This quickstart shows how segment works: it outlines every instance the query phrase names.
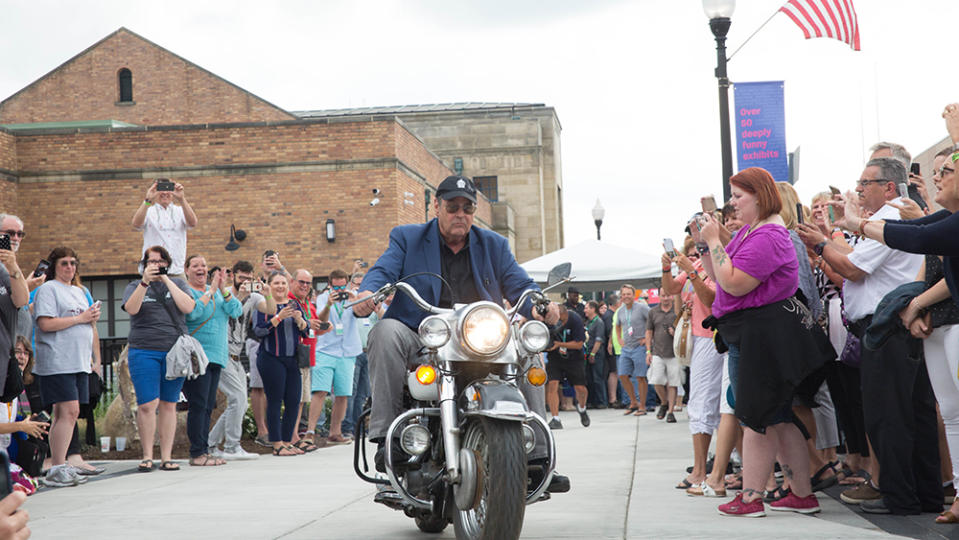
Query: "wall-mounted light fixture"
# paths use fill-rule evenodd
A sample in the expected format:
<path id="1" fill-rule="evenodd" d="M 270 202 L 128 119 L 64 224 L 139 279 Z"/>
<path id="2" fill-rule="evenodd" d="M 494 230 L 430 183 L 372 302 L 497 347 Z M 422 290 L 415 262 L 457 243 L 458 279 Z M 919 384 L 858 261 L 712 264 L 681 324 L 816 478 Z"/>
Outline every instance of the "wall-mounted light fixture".
<path id="1" fill-rule="evenodd" d="M 228 243 L 225 247 L 225 250 L 230 251 L 234 251 L 240 248 L 239 242 L 243 241 L 247 235 L 245 231 L 241 230 L 237 230 L 234 225 L 231 224 L 230 233 L 230 237 Z"/>
<path id="2" fill-rule="evenodd" d="M 327 241 L 331 243 L 335 242 L 335 220 L 331 218 L 326 220 L 326 235 Z"/>

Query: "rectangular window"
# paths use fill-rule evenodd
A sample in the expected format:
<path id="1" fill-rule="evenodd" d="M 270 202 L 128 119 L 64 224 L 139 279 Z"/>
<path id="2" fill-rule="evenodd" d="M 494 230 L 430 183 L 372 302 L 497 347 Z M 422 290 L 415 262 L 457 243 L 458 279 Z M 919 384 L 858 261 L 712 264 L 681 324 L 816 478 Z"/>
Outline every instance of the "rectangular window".
<path id="1" fill-rule="evenodd" d="M 140 277 L 137 275 L 128 275 L 124 276 L 83 278 L 83 283 L 89 290 L 94 299 L 102 302 L 101 316 L 97 323 L 97 328 L 100 338 L 127 338 L 130 328 L 129 315 L 121 309 L 123 293 L 128 283 Z"/>
<path id="2" fill-rule="evenodd" d="M 491 202 L 498 202 L 498 176 L 482 176 L 480 177 L 474 177 L 474 182 L 478 190 Z"/>

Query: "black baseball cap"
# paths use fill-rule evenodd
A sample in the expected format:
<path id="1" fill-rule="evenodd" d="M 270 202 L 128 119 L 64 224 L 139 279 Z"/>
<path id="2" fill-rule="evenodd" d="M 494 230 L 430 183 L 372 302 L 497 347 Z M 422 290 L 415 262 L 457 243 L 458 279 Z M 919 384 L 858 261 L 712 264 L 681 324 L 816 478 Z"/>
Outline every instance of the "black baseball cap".
<path id="1" fill-rule="evenodd" d="M 476 204 L 476 190 L 475 185 L 469 177 L 454 175 L 446 178 L 441 182 L 436 192 L 437 199 L 450 200 L 457 197 L 464 197 Z"/>
<path id="2" fill-rule="evenodd" d="M 580 294 L 579 288 L 573 287 L 572 286 L 567 289 L 567 293 L 571 293 Z"/>

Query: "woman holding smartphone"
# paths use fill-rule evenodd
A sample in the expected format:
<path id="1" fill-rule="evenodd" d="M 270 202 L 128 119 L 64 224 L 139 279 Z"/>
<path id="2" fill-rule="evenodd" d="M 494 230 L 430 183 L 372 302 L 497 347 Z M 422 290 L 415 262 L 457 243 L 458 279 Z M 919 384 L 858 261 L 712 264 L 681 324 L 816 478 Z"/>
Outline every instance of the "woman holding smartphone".
<path id="1" fill-rule="evenodd" d="M 79 475 L 66 461 L 67 450 L 76 425 L 81 403 L 87 403 L 89 399 L 89 373 L 91 373 L 94 344 L 94 326 L 100 315 L 100 303 L 89 305 L 82 289 L 72 284 L 79 263 L 76 253 L 68 247 L 58 247 L 47 256 L 51 264 L 47 271 L 47 281 L 37 289 L 33 305 L 36 330 L 37 354 L 33 373 L 39 382 L 40 393 L 44 404 L 53 406 L 53 422 L 50 431 L 50 441 L 52 466 L 44 480 L 45 485 L 53 487 L 73 486 L 81 482 Z"/>
<path id="2" fill-rule="evenodd" d="M 137 424 L 141 441 L 143 458 L 138 467 L 139 472 L 151 472 L 154 468 L 153 458 L 154 436 L 159 421 L 161 463 L 160 470 L 169 471 L 179 470 L 179 465 L 172 461 L 172 449 L 176 423 L 176 404 L 185 379 L 166 380 L 166 356 L 181 334 L 186 333 L 185 315 L 194 311 L 196 303 L 189 293 L 189 285 L 181 278 L 171 278 L 166 274 L 173 260 L 163 246 L 153 246 L 145 250 L 142 261 L 143 273 L 141 278 L 128 284 L 123 295 L 123 309 L 130 314 L 130 331 L 128 339 L 128 364 L 137 399 Z"/>
<path id="3" fill-rule="evenodd" d="M 303 454 L 304 451 L 292 446 L 292 436 L 298 420 L 296 413 L 298 409 L 301 392 L 301 379 L 296 357 L 296 350 L 301 338 L 308 336 L 309 323 L 298 305 L 289 299 L 289 286 L 286 274 L 276 270 L 267 278 L 271 296 L 276 302 L 276 315 L 267 315 L 258 310 L 255 315 L 254 333 L 261 338 L 258 354 L 257 365 L 262 380 L 267 402 L 266 421 L 274 456 L 289 456 Z M 281 402 L 285 412 L 281 415 Z"/>

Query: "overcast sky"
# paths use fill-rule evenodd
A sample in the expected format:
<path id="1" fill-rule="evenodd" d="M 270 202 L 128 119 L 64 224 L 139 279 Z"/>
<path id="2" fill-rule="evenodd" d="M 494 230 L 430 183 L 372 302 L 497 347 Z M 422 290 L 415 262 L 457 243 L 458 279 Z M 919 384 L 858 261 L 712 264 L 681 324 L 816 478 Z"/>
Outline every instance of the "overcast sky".
<path id="1" fill-rule="evenodd" d="M 4 29 L 0 36 L 0 97 L 6 98 L 122 25 L 287 110 L 469 101 L 537 102 L 555 107 L 561 123 L 566 246 L 596 236 L 590 210 L 598 197 L 607 211 L 602 240 L 658 255 L 664 235 L 681 241 L 685 218 L 698 208 L 701 194 L 722 195 L 714 42 L 699 0 L 581 0 L 456 2 L 433 0 L 352 1 L 57 2 L 41 0 L 4 1 Z M 959 5 L 956 0 L 856 0 L 863 51 L 857 53 L 835 39 L 806 40 L 786 15 L 779 14 L 729 62 L 731 81 L 785 80 L 787 148 L 802 147 L 798 190 L 805 201 L 829 183 L 849 190 L 860 174 L 868 146 L 880 139 L 902 142 L 916 155 L 946 135 L 940 114 L 945 103 L 959 100 L 954 58 Z M 738 0 L 729 36 L 730 53 L 782 5 L 780 0 Z"/>

